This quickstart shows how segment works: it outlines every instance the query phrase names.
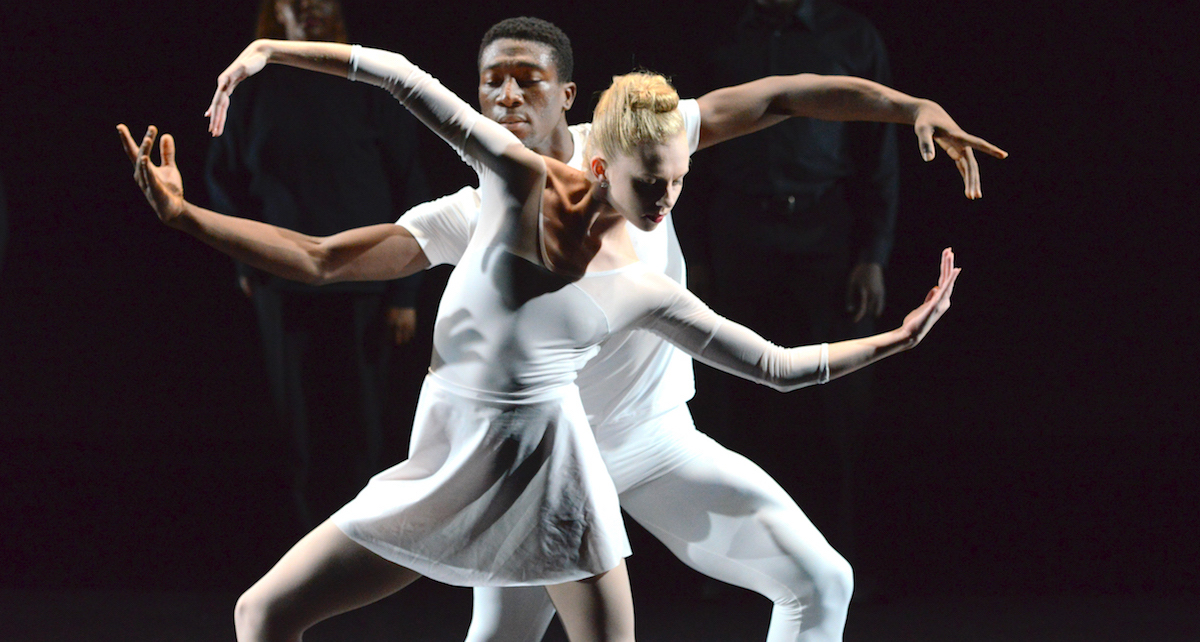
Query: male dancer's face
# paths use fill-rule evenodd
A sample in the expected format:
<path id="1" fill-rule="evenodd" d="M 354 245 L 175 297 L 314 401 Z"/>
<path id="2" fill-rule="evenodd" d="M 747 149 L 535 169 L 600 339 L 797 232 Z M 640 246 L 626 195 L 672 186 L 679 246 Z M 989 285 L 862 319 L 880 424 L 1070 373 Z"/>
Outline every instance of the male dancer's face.
<path id="1" fill-rule="evenodd" d="M 560 123 L 565 127 L 565 111 L 570 108 L 577 90 L 573 82 L 560 82 L 552 48 L 541 42 L 513 39 L 497 39 L 484 49 L 480 58 L 479 102 L 482 114 L 503 125 L 512 132 L 529 148 L 543 154 L 549 154 L 553 134 Z"/>

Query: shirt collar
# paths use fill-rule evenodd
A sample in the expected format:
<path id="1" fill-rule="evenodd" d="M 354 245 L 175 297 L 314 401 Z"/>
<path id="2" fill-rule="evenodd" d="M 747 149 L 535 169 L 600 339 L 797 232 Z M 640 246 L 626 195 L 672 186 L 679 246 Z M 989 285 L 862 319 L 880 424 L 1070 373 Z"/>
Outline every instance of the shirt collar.
<path id="1" fill-rule="evenodd" d="M 744 26 L 763 28 L 786 28 L 800 23 L 810 31 L 815 30 L 815 0 L 801 0 L 796 9 L 792 12 L 781 22 L 769 15 L 759 7 L 757 3 L 752 0 L 740 22 Z"/>

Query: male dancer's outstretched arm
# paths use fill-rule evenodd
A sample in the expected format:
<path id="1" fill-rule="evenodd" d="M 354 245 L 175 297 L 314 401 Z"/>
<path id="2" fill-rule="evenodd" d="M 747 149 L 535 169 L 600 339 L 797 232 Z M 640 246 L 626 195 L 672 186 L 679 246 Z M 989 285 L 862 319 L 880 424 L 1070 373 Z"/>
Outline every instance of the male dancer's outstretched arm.
<path id="1" fill-rule="evenodd" d="M 978 164 L 974 155 L 974 148 L 1002 160 L 1008 153 L 984 140 L 964 132 L 940 105 L 930 100 L 916 98 L 869 80 L 846 76 L 826 76 L 814 74 L 799 74 L 791 76 L 775 76 L 713 91 L 697 99 L 701 110 L 701 134 L 699 147 L 704 148 L 733 138 L 764 129 L 792 117 L 809 117 L 823 120 L 888 122 L 913 125 L 922 156 L 927 162 L 935 157 L 935 142 L 954 160 L 964 181 L 965 195 L 973 200 L 982 196 Z"/>
<path id="2" fill-rule="evenodd" d="M 393 224 L 381 224 L 348 230 L 328 237 L 315 237 L 254 220 L 228 216 L 199 207 L 185 200 L 181 176 L 175 161 L 175 144 L 171 134 L 164 134 L 160 143 L 160 164 L 156 165 L 149 160 L 157 133 L 155 126 L 150 126 L 139 147 L 124 124 L 117 127 L 126 154 L 134 165 L 134 177 L 149 203 L 164 224 L 188 233 L 233 258 L 281 277 L 313 285 L 344 281 L 389 280 L 411 275 L 429 266 L 417 241 L 408 230 Z"/>

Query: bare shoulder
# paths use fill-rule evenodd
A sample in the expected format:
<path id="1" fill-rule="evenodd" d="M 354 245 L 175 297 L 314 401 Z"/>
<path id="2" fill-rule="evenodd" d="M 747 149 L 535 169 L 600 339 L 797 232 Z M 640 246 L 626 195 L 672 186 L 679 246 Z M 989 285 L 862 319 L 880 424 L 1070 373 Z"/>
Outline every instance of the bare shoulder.
<path id="1" fill-rule="evenodd" d="M 546 173 L 543 195 L 543 215 L 549 220 L 558 220 L 564 223 L 575 222 L 586 216 L 586 211 L 589 205 L 592 183 L 584 173 L 550 157 L 542 157 L 545 163 Z"/>
<path id="2" fill-rule="evenodd" d="M 601 238 L 590 233 L 590 219 L 588 212 L 591 196 L 591 182 L 584 173 L 552 158 L 543 157 L 546 168 L 546 178 L 544 183 L 541 214 L 543 251 L 550 267 L 559 273 L 573 277 L 583 276 L 601 251 L 602 244 Z"/>

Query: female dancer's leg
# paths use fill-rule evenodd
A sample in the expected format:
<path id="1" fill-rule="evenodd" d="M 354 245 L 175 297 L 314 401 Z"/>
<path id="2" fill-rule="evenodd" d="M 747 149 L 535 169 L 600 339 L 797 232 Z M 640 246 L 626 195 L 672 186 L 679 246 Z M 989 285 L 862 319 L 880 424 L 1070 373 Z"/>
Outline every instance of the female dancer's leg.
<path id="1" fill-rule="evenodd" d="M 327 520 L 299 541 L 257 582 L 240 597 L 235 608 L 235 624 L 238 642 L 299 642 L 304 631 L 320 621 L 371 603 L 394 593 L 420 577 L 416 572 L 388 561 L 353 541 Z"/>
<path id="2" fill-rule="evenodd" d="M 235 625 L 239 642 L 298 642 L 305 630 L 324 619 L 367 605 L 392 594 L 421 577 L 414 571 L 386 560 L 353 541 L 327 520 L 303 538 L 277 562 L 275 566 L 240 597 L 235 608 Z M 624 562 L 616 569 L 586 580 L 547 587 L 572 642 L 633 642 L 633 607 Z"/>
<path id="3" fill-rule="evenodd" d="M 623 560 L 616 568 L 586 580 L 547 586 L 546 590 L 559 614 L 568 637 L 573 642 L 634 642 L 633 605 L 626 566 Z"/>

